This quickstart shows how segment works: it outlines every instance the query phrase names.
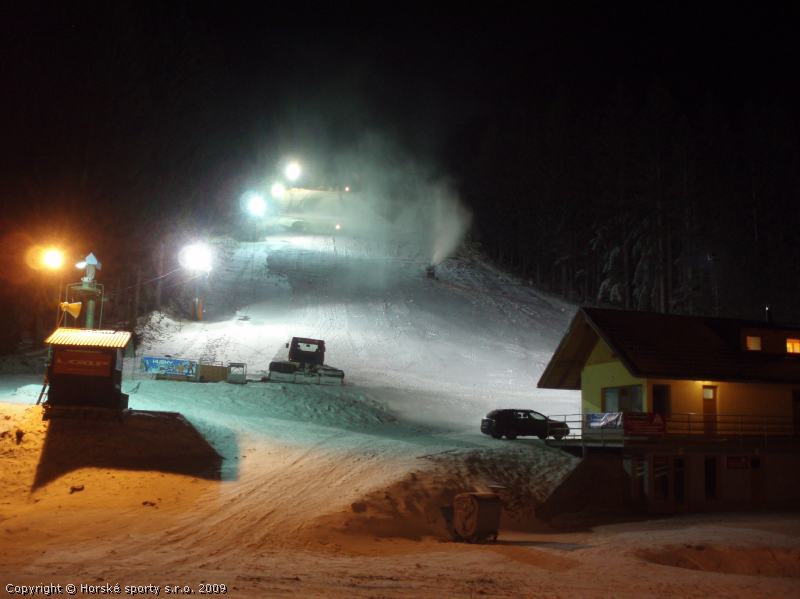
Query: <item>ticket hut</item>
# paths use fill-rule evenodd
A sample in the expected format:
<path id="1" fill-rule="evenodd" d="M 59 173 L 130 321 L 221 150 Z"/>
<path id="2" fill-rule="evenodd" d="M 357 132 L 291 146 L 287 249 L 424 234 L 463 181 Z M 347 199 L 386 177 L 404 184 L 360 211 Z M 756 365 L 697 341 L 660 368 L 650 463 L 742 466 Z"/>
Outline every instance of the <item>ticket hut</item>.
<path id="1" fill-rule="evenodd" d="M 52 353 L 47 372 L 49 387 L 45 417 L 77 408 L 91 408 L 121 411 L 128 408 L 128 396 L 121 392 L 121 385 L 123 361 L 123 351 L 130 342 L 131 332 L 125 331 L 59 328 L 44 341 L 51 346 Z"/>

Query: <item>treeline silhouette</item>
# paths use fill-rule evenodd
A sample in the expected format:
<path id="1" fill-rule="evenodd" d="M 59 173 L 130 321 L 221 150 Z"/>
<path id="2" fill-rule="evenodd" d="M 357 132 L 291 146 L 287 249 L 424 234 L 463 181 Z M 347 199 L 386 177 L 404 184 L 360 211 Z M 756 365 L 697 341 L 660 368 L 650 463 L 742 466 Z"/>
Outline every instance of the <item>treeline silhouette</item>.
<path id="1" fill-rule="evenodd" d="M 486 251 L 500 263 L 542 287 L 575 302 L 637 310 L 761 318 L 768 303 L 779 320 L 800 319 L 800 219 L 798 130 L 792 107 L 780 98 L 742 102 L 722 101 L 709 93 L 691 101 L 686 111 L 664 84 L 656 80 L 641 89 L 620 83 L 602 100 L 555 92 L 543 99 L 509 100 L 496 111 L 472 122 L 470 132 L 464 132 L 455 161 L 463 169 L 461 192 L 476 214 L 476 233 Z"/>

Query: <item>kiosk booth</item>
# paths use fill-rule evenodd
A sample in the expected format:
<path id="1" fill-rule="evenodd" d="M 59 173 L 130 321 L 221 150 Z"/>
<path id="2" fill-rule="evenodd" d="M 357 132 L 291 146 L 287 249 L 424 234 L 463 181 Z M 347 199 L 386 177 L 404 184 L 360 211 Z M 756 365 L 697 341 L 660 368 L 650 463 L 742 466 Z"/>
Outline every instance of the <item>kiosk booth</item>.
<path id="1" fill-rule="evenodd" d="M 47 372 L 47 380 L 49 387 L 44 416 L 45 419 L 55 415 L 90 409 L 108 410 L 121 412 L 128 408 L 128 396 L 121 392 L 121 385 L 123 361 L 123 351 L 130 341 L 131 333 L 127 331 L 58 328 L 44 341 L 51 346 L 52 353 Z"/>

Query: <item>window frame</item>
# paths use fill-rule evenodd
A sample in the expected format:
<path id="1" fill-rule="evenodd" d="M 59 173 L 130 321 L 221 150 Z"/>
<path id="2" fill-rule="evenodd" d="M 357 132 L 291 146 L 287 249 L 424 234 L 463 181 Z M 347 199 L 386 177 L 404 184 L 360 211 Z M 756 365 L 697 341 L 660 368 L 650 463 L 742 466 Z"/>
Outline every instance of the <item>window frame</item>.
<path id="1" fill-rule="evenodd" d="M 763 337 L 760 335 L 745 335 L 745 347 L 746 351 L 763 351 Z M 757 341 L 757 347 L 751 347 L 750 341 L 753 340 Z"/>
<path id="2" fill-rule="evenodd" d="M 645 403 L 645 385 L 639 382 L 638 384 L 601 387 L 601 413 L 609 413 L 607 407 L 606 392 L 609 390 L 615 389 L 619 390 L 624 389 L 639 388 L 639 410 L 621 410 L 619 405 L 621 397 L 618 395 L 617 404 L 617 409 L 615 413 L 623 412 L 636 413 L 644 413 Z"/>

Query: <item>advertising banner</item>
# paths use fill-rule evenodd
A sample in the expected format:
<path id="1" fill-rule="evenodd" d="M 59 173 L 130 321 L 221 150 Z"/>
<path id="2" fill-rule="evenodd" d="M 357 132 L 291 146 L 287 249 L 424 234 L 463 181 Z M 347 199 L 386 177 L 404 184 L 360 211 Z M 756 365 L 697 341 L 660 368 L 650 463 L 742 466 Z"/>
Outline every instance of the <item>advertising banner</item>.
<path id="1" fill-rule="evenodd" d="M 613 412 L 611 413 L 594 413 L 586 414 L 586 424 L 589 429 L 618 429 L 622 428 L 622 412 Z"/>
<path id="2" fill-rule="evenodd" d="M 180 359 L 161 357 L 148 357 L 146 356 L 142 358 L 142 370 L 147 373 L 154 374 L 163 374 L 177 376 L 184 376 L 187 378 L 195 378 L 197 374 L 197 362 L 192 360 Z"/>
<path id="3" fill-rule="evenodd" d="M 53 363 L 53 374 L 64 374 L 86 376 L 95 376 L 106 377 L 110 376 L 112 360 L 112 354 L 88 350 L 83 350 L 56 348 L 54 352 Z"/>

